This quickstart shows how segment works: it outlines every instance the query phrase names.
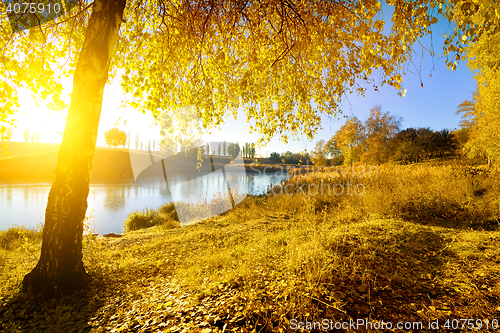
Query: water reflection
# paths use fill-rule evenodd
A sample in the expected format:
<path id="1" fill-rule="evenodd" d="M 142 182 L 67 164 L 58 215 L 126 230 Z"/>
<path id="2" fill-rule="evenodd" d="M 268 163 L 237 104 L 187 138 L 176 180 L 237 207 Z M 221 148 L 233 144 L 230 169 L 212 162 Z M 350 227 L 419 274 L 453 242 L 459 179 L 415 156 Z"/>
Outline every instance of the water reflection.
<path id="1" fill-rule="evenodd" d="M 123 222 L 131 212 L 148 208 L 156 208 L 171 200 L 189 203 L 198 203 L 226 196 L 224 200 L 220 201 L 220 209 L 231 209 L 231 202 L 229 198 L 228 186 L 229 184 L 235 205 L 245 198 L 243 194 L 260 194 L 271 184 L 275 184 L 285 179 L 287 175 L 258 175 L 235 173 L 226 173 L 227 182 L 220 173 L 214 172 L 197 178 L 185 177 L 179 173 L 169 178 L 169 188 L 164 182 L 157 179 L 139 179 L 136 184 L 118 185 L 92 185 L 89 192 L 87 213 L 94 216 L 95 228 L 98 233 L 122 232 Z M 0 185 L 0 230 L 4 230 L 14 225 L 25 225 L 29 227 L 36 227 L 44 218 L 45 211 L 50 184 L 22 185 L 24 184 L 10 185 Z"/>
<path id="2" fill-rule="evenodd" d="M 110 209 L 115 211 L 125 204 L 125 199 L 129 197 L 129 196 L 125 194 L 125 189 L 128 187 L 122 186 L 115 186 L 111 187 L 108 187 L 103 190 L 106 192 L 105 201 L 105 206 Z"/>

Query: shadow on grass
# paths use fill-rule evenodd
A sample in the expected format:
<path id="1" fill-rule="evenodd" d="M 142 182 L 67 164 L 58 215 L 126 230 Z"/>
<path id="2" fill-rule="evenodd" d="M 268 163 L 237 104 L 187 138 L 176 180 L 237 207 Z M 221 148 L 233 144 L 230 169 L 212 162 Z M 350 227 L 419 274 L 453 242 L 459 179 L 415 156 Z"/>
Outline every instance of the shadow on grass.
<path id="1" fill-rule="evenodd" d="M 77 293 L 71 296 L 66 296 L 59 299 L 32 299 L 26 294 L 22 293 L 18 293 L 8 300 L 0 304 L 0 332 L 86 332 L 92 329 L 88 322 L 91 318 L 95 317 L 97 312 L 104 304 L 104 298 L 103 291 L 106 290 L 103 280 L 97 277 L 92 277 L 92 281 L 88 289 Z"/>
<path id="2" fill-rule="evenodd" d="M 372 226 L 362 232 L 369 238 L 357 239 L 355 235 L 351 241 L 331 250 L 339 255 L 344 267 L 332 272 L 332 280 L 325 284 L 330 295 L 339 295 L 345 303 L 343 307 L 344 313 L 335 310 L 331 313 L 334 317 L 367 318 L 374 320 L 415 320 L 427 318 L 426 312 L 433 307 L 443 310 L 441 315 L 435 312 L 430 317 L 440 317 L 445 315 L 450 308 L 450 300 L 457 297 L 456 292 L 442 282 L 447 273 L 446 262 L 456 259 L 456 255 L 448 249 L 447 240 L 437 233 L 418 225 L 410 226 L 409 228 L 402 225 L 400 230 L 394 230 Z M 332 310 L 318 302 L 318 306 L 328 313 Z M 353 280 L 337 278 L 342 275 L 351 277 Z"/>
<path id="3" fill-rule="evenodd" d="M 441 227 L 451 229 L 470 229 L 480 231 L 495 231 L 500 230 L 500 221 L 493 217 L 482 218 L 478 217 L 451 217 L 445 214 L 438 214 L 422 216 L 407 214 L 401 218 L 408 222 L 423 225 Z"/>

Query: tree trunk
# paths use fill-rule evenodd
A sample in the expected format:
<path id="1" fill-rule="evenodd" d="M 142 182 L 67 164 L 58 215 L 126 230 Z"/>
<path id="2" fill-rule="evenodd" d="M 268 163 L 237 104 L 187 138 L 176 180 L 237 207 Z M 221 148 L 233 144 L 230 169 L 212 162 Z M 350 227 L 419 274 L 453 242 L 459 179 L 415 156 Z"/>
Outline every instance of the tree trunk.
<path id="1" fill-rule="evenodd" d="M 72 95 L 62 142 L 58 155 L 55 173 L 46 208 L 41 256 L 37 265 L 23 280 L 23 290 L 32 295 L 41 295 L 52 297 L 77 291 L 88 279 L 82 260 L 83 221 L 86 214 L 90 172 L 95 149 L 104 87 L 107 80 L 110 61 L 121 23 L 126 0 L 96 0 L 85 33 L 85 40 L 78 61 L 74 76 Z"/>

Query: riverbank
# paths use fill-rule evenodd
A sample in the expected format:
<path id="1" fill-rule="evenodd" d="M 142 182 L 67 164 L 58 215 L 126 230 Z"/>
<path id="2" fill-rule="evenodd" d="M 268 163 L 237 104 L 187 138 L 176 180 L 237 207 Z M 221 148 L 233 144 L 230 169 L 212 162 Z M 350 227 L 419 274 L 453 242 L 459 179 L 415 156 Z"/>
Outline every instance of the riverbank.
<path id="1" fill-rule="evenodd" d="M 450 166 L 435 167 L 381 166 L 376 175 L 354 175 L 344 180 L 321 174 L 297 176 L 288 183 L 277 186 L 273 192 L 282 194 L 247 198 L 234 209 L 205 221 L 182 228 L 166 229 L 160 226 L 128 233 L 119 238 L 84 237 L 84 262 L 93 279 L 91 287 L 80 295 L 56 301 L 36 302 L 19 293 L 21 278 L 35 266 L 40 247 L 40 236 L 32 232 L 11 232 L 10 236 L 0 235 L 0 329 L 13 332 L 30 331 L 48 331 L 199 332 L 295 331 L 300 326 L 320 322 L 326 325 L 368 319 L 372 325 L 393 324 L 393 331 L 456 331 L 458 318 L 474 318 L 474 325 L 496 325 L 500 310 L 500 232 L 498 228 L 500 179 L 498 169 L 476 174 L 460 167 Z M 352 194 L 325 191 L 349 184 L 363 186 L 366 191 Z M 396 329 L 397 322 L 415 323 L 411 329 Z M 428 324 L 439 320 L 439 329 L 430 329 Z M 366 325 L 354 330 L 348 327 L 344 331 L 366 331 Z"/>

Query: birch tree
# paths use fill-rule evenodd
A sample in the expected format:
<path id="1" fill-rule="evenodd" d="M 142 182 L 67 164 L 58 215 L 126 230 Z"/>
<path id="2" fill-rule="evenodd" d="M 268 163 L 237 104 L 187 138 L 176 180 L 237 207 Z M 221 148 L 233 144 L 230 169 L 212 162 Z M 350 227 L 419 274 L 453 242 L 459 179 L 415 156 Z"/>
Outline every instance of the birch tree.
<path id="1" fill-rule="evenodd" d="M 109 76 L 118 77 L 128 99 L 126 103 L 140 111 L 179 120 L 181 126 L 167 130 L 166 135 L 189 133 L 189 124 L 183 127 L 180 109 L 194 107 L 203 130 L 210 131 L 222 124 L 227 116 L 236 116 L 238 108 L 242 107 L 251 130 L 260 133 L 259 143 L 267 142 L 276 134 L 286 143 L 290 135 L 304 134 L 311 139 L 321 126 L 321 115 L 336 115 L 345 93 L 354 92 L 363 94 L 367 86 L 391 85 L 401 92 L 405 64 L 411 57 L 414 43 L 431 29 L 438 19 L 432 15 L 437 7 L 458 23 L 457 36 L 450 36 L 449 41 L 464 42 L 460 32 L 475 24 L 474 36 L 498 27 L 498 14 L 481 4 L 476 7 L 485 18 L 468 23 L 467 10 L 474 11 L 476 1 L 451 1 L 442 6 L 438 0 L 388 1 L 394 8 L 391 31 L 384 32 L 380 1 L 300 1 L 285 0 L 241 1 L 230 0 L 204 1 L 183 0 L 175 1 L 110 0 L 80 1 L 64 0 L 67 14 L 50 21 L 43 15 L 27 22 L 48 22 L 25 30 L 19 29 L 14 21 L 0 23 L 0 121 L 10 121 L 19 107 L 18 86 L 32 89 L 41 100 L 50 96 L 54 109 L 67 109 L 62 99 L 61 75 L 73 78 L 70 106 L 46 210 L 41 256 L 37 265 L 23 280 L 24 289 L 31 294 L 58 295 L 72 292 L 84 285 L 87 276 L 82 260 L 82 236 L 89 189 L 89 177 L 94 154 L 104 89 Z M 463 16 L 453 16 L 456 7 L 464 8 L 463 2 L 469 5 Z M 450 46 L 447 51 L 461 53 L 460 45 L 456 50 Z"/>

